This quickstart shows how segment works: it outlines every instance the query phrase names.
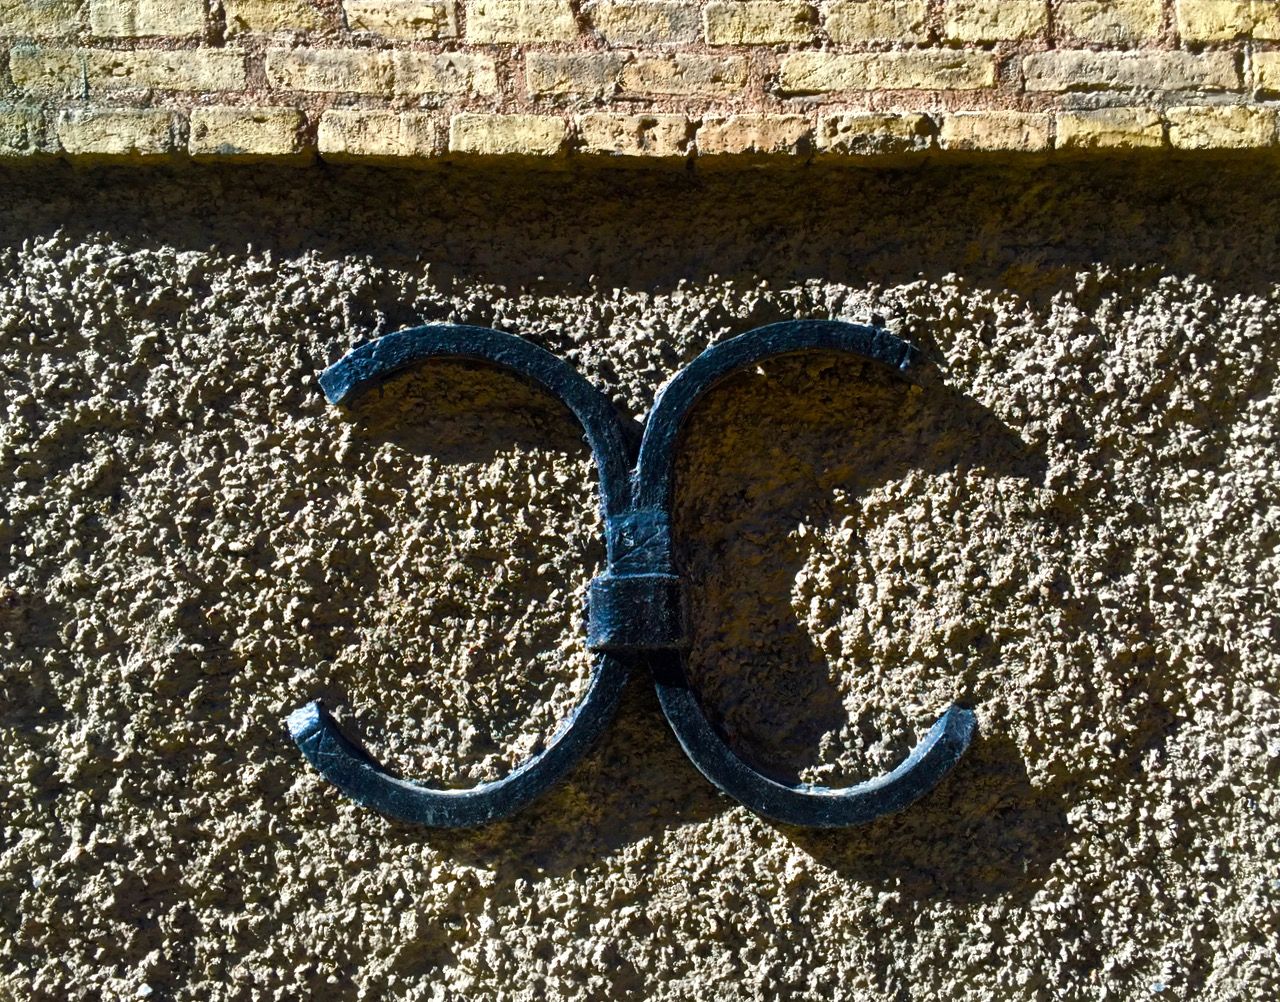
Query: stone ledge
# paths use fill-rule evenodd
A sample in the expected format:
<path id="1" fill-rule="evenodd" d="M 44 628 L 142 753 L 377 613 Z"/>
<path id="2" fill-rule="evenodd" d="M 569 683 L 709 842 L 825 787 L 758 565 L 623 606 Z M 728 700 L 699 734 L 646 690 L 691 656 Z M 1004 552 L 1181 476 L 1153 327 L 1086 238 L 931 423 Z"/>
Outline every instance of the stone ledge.
<path id="1" fill-rule="evenodd" d="M 52 156 L 105 158 L 137 163 L 187 157 L 206 161 L 308 163 L 315 159 L 424 166 L 437 162 L 518 159 L 526 163 L 605 162 L 648 163 L 803 163 L 813 160 L 880 163 L 979 156 L 1112 155 L 1138 151 L 1224 151 L 1280 147 L 1276 109 L 1244 105 L 1189 105 L 1158 111 L 1142 106 L 1057 111 L 870 112 L 863 109 L 823 110 L 802 114 L 689 115 L 599 112 L 576 115 L 513 115 L 466 112 L 453 114 L 375 109 L 332 109 L 316 115 L 294 106 L 198 106 L 190 110 L 77 106 L 49 109 L 0 105 L 0 160 L 44 162 Z"/>

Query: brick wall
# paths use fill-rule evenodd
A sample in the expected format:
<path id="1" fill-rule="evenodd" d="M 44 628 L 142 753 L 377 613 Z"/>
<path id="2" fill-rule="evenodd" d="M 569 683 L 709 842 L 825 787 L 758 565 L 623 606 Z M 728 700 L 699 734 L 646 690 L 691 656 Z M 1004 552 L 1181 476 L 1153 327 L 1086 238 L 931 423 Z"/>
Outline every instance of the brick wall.
<path id="1" fill-rule="evenodd" d="M 1269 0 L 772 0 L 461 0 L 0 0 L 0 158 L 173 158 L 428 162 L 447 157 L 684 161 L 694 158 L 907 158 L 940 153 L 1026 154 L 1152 148 L 1193 150 L 1275 146 L 1280 88 L 1280 3 Z"/>

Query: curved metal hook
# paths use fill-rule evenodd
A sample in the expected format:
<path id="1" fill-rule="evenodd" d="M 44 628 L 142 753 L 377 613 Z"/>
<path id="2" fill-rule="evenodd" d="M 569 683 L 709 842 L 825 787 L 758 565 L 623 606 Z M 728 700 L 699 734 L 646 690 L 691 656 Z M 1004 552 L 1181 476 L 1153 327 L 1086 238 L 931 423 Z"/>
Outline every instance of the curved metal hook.
<path id="1" fill-rule="evenodd" d="M 642 508 L 656 507 L 669 509 L 672 499 L 675 451 L 681 426 L 698 399 L 719 382 L 743 368 L 774 357 L 812 350 L 825 350 L 847 352 L 887 366 L 900 373 L 906 373 L 919 357 L 918 348 L 880 328 L 836 321 L 807 320 L 782 322 L 760 327 L 707 348 L 661 389 L 647 418 L 635 472 L 635 507 Z"/>
<path id="2" fill-rule="evenodd" d="M 463 790 L 433 788 L 394 776 L 344 733 L 318 700 L 291 712 L 286 723 L 293 739 L 313 767 L 355 801 L 401 820 L 441 827 L 468 827 L 504 817 L 525 805 L 562 777 L 611 721 L 630 671 L 626 660 L 605 652 L 597 653 L 587 694 L 550 740 L 546 748 L 500 780 Z M 629 499 L 627 472 L 629 453 L 617 414 L 609 400 L 564 361 L 526 340 L 491 329 L 453 325 L 432 325 L 400 331 L 359 347 L 320 374 L 320 383 L 330 403 L 345 403 L 365 389 L 414 364 L 432 358 L 468 359 L 494 364 L 536 384 L 566 404 L 582 424 L 599 471 L 602 510 L 606 519 L 624 509 Z"/>
<path id="3" fill-rule="evenodd" d="M 347 404 L 361 392 L 424 360 L 449 358 L 489 363 L 534 384 L 560 400 L 571 410 L 583 428 L 599 472 L 602 513 L 606 518 L 626 507 L 629 501 L 628 467 L 631 454 L 617 411 L 610 400 L 565 361 L 524 338 L 496 330 L 466 325 L 438 324 L 400 330 L 359 346 L 319 374 L 319 382 L 330 404 Z"/>
<path id="4" fill-rule="evenodd" d="M 690 686 L 679 656 L 651 656 L 650 662 L 661 707 L 678 740 L 691 761 L 711 783 L 757 813 L 783 823 L 807 827 L 852 827 L 902 809 L 932 790 L 960 760 L 976 733 L 976 717 L 972 709 L 956 704 L 946 710 L 908 757 L 892 771 L 850 787 L 835 789 L 809 784 L 786 785 L 768 778 L 738 757 L 710 724 Z"/>
<path id="5" fill-rule="evenodd" d="M 345 735 L 319 699 L 294 710 L 286 719 L 290 735 L 309 762 L 330 782 L 357 803 L 403 821 L 438 827 L 472 827 L 505 817 L 537 798 L 571 769 L 612 720 L 630 672 L 622 659 L 603 653 L 597 657 L 588 693 L 541 753 L 529 759 L 500 780 L 461 790 L 433 788 L 395 776 L 373 759 L 365 749 Z"/>
<path id="6" fill-rule="evenodd" d="M 855 826 L 906 806 L 933 788 L 954 766 L 970 744 L 977 726 L 974 711 L 956 704 L 946 711 L 908 758 L 892 772 L 860 784 L 840 790 L 804 784 L 788 786 L 767 778 L 737 756 L 710 724 L 684 671 L 683 656 L 674 649 L 647 654 L 663 712 L 689 758 L 709 781 L 756 812 L 785 823 L 815 827 Z M 666 385 L 655 401 L 642 438 L 633 486 L 636 508 L 670 512 L 674 485 L 674 461 L 681 425 L 701 396 L 733 372 L 772 357 L 808 350 L 833 350 L 851 353 L 905 373 L 918 357 L 917 348 L 879 328 L 832 321 L 796 321 L 764 326 L 708 348 Z"/>

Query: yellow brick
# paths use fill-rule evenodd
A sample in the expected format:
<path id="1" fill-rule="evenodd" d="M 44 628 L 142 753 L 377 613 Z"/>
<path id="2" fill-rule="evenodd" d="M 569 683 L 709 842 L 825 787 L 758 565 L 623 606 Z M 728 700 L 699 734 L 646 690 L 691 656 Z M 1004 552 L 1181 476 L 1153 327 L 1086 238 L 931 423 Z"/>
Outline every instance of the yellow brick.
<path id="1" fill-rule="evenodd" d="M 89 0 L 89 18 L 92 35 L 108 37 L 179 36 L 204 33 L 206 9 L 204 0 Z"/>
<path id="2" fill-rule="evenodd" d="M 227 34 L 232 36 L 246 32 L 303 31 L 319 30 L 329 26 L 329 18 L 309 0 L 222 0 L 226 20 Z"/>
<path id="3" fill-rule="evenodd" d="M 814 144 L 814 120 L 807 115 L 743 114 L 716 118 L 704 118 L 698 130 L 696 143 L 698 155 L 781 154 L 802 154 L 810 151 Z"/>
<path id="4" fill-rule="evenodd" d="M 576 53 L 570 54 L 530 53 L 526 59 L 526 85 L 531 96 L 553 96 L 576 95 L 594 97 L 608 96 L 615 90 L 625 60 L 622 55 L 614 53 Z"/>
<path id="5" fill-rule="evenodd" d="M 344 4 L 348 27 L 354 31 L 370 31 L 389 37 L 411 40 L 457 37 L 456 6 L 453 0 L 347 0 Z"/>
<path id="6" fill-rule="evenodd" d="M 324 111 L 318 126 L 317 145 L 324 160 L 339 162 L 413 161 L 437 157 L 445 152 L 443 130 L 432 115 L 415 112 L 398 113 L 393 111 L 344 109 Z"/>
<path id="7" fill-rule="evenodd" d="M 706 41 L 712 45 L 760 45 L 805 42 L 813 39 L 816 31 L 816 13 L 810 5 L 799 0 L 732 0 L 721 2 L 716 1 L 705 7 L 704 14 Z"/>
<path id="8" fill-rule="evenodd" d="M 1057 91 L 1115 89 L 1172 90 L 1231 90 L 1241 86 L 1235 54 L 1228 52 L 1132 52 L 1128 53 L 1062 50 L 1029 55 L 1022 61 L 1027 91 Z"/>
<path id="9" fill-rule="evenodd" d="M 658 57 L 638 59 L 624 66 L 621 75 L 622 91 L 636 94 L 726 97 L 738 95 L 746 84 L 747 68 L 745 60 L 735 56 L 709 56 L 692 53 L 677 53 L 668 58 Z"/>
<path id="10" fill-rule="evenodd" d="M 1206 42 L 1230 40 L 1240 36 L 1249 36 L 1253 27 L 1252 3 L 1248 0 L 1178 0 L 1176 7 L 1176 22 L 1179 35 L 1186 41 Z"/>
<path id="11" fill-rule="evenodd" d="M 28 156 L 40 152 L 45 142 L 45 133 L 43 119 L 40 112 L 35 109 L 11 108 L 0 108 L 0 160 L 11 158 Z"/>
<path id="12" fill-rule="evenodd" d="M 1037 37 L 1046 30 L 1048 22 L 1048 6 L 1046 0 L 948 0 L 944 7 L 944 34 L 947 40 L 962 42 L 993 42 Z"/>
<path id="13" fill-rule="evenodd" d="M 1116 46 L 1123 46 L 1153 39 L 1160 34 L 1162 22 L 1162 6 L 1160 0 L 1062 0 L 1055 17 L 1058 27 L 1072 36 L 1093 43 Z"/>
<path id="14" fill-rule="evenodd" d="M 926 0 L 838 0 L 827 7 L 826 28 L 831 40 L 839 45 L 869 41 L 923 42 L 928 38 Z"/>
<path id="15" fill-rule="evenodd" d="M 158 109 L 74 109 L 61 111 L 56 122 L 56 134 L 64 151 L 74 157 L 129 158 L 167 156 L 172 154 L 179 148 L 176 137 L 180 127 L 180 116 L 174 112 Z"/>
<path id="16" fill-rule="evenodd" d="M 1275 0 L 1254 0 L 1252 11 L 1252 24 L 1251 35 L 1254 40 L 1271 41 L 1280 40 L 1280 3 Z"/>
<path id="17" fill-rule="evenodd" d="M 81 18 L 80 14 L 81 4 L 76 0 L 0 0 L 0 37 L 54 37 L 75 34 L 80 28 Z"/>
<path id="18" fill-rule="evenodd" d="M 935 128 L 929 116 L 917 114 L 888 114 L 855 112 L 819 116 L 817 135 L 817 147 L 820 152 L 853 155 L 881 155 L 923 152 L 933 147 Z"/>
<path id="19" fill-rule="evenodd" d="M 579 35 L 578 26 L 569 0 L 470 0 L 466 9 L 466 38 L 471 43 L 502 43 L 568 41 L 578 40 Z"/>
<path id="20" fill-rule="evenodd" d="M 1253 78 L 1254 87 L 1261 92 L 1270 93 L 1280 93 L 1280 51 L 1269 51 L 1267 52 L 1255 52 L 1252 60 Z"/>
<path id="21" fill-rule="evenodd" d="M 1212 107 L 1174 107 L 1165 114 L 1169 125 L 1169 139 L 1174 147 L 1186 149 L 1226 149 L 1270 146 L 1276 144 L 1277 134 L 1276 112 L 1272 109 L 1246 106 Z"/>
<path id="22" fill-rule="evenodd" d="M 302 149 L 300 135 L 303 124 L 303 114 L 295 108 L 279 107 L 203 107 L 195 107 L 190 114 L 189 152 L 194 156 L 234 162 L 266 158 L 283 158 L 300 155 Z"/>
<path id="23" fill-rule="evenodd" d="M 567 137 L 567 123 L 558 116 L 515 114 L 491 114 L 461 113 L 453 116 L 450 126 L 449 150 L 458 153 L 491 156 L 515 155 L 526 156 L 551 156 L 561 151 Z"/>
<path id="24" fill-rule="evenodd" d="M 408 95 L 477 93 L 483 95 L 497 94 L 497 77 L 493 59 L 489 56 L 455 52 L 433 53 L 402 51 L 391 54 L 394 93 Z"/>
<path id="25" fill-rule="evenodd" d="M 1179 34 L 1184 41 L 1202 43 L 1222 42 L 1249 37 L 1260 40 L 1274 40 L 1280 37 L 1280 4 L 1273 0 L 1178 0 L 1176 7 L 1176 22 Z"/>
<path id="26" fill-rule="evenodd" d="M 577 122 L 583 152 L 591 154 L 654 157 L 684 157 L 689 153 L 691 125 L 686 116 L 670 114 L 641 114 L 633 115 L 598 113 L 590 113 L 580 117 Z"/>
<path id="27" fill-rule="evenodd" d="M 281 89 L 307 92 L 364 93 L 385 95 L 460 94 L 471 92 L 489 95 L 497 91 L 496 72 L 491 57 L 457 52 L 435 54 L 413 51 L 400 51 L 325 49 L 272 49 L 267 52 L 266 70 L 269 83 Z"/>
<path id="28" fill-rule="evenodd" d="M 1056 120 L 1057 142 L 1058 149 L 1086 149 L 1099 148 L 1132 149 L 1160 147 L 1164 145 L 1164 132 L 1162 120 L 1156 112 L 1143 108 L 1109 108 L 1100 110 L 1058 113 Z"/>
<path id="29" fill-rule="evenodd" d="M 607 43 L 612 46 L 655 45 L 696 42 L 701 39 L 702 30 L 698 6 L 692 3 L 657 0 L 639 0 L 639 2 L 600 2 L 590 9 L 592 24 Z"/>
<path id="30" fill-rule="evenodd" d="M 225 50 L 170 51 L 153 49 L 124 51 L 81 49 L 23 49 L 12 50 L 10 58 L 10 73 L 16 87 L 31 93 L 85 97 L 104 90 L 147 89 L 201 92 L 239 90 L 246 86 L 245 55 L 240 52 Z"/>
<path id="31" fill-rule="evenodd" d="M 394 89 L 392 57 L 390 53 L 371 50 L 315 49 L 269 49 L 266 56 L 265 68 L 268 81 L 273 87 L 293 91 L 342 93 L 351 92 L 390 95 Z"/>
<path id="32" fill-rule="evenodd" d="M 1051 117 L 1046 114 L 1027 113 L 1012 111 L 978 111 L 947 114 L 940 126 L 940 144 L 943 149 L 973 151 L 1012 151 L 1031 152 L 1045 150 L 1051 146 Z"/>
<path id="33" fill-rule="evenodd" d="M 920 50 L 897 52 L 842 54 L 807 52 L 788 55 L 781 61 L 780 90 L 787 94 L 894 89 L 959 90 L 993 87 L 996 81 L 996 60 L 991 54 L 978 52 Z"/>

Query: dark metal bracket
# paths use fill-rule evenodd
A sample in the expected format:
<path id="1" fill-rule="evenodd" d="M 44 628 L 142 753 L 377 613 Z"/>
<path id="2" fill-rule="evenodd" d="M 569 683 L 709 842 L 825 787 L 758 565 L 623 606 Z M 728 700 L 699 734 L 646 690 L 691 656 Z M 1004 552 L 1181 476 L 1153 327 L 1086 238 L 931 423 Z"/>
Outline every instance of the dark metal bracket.
<path id="1" fill-rule="evenodd" d="M 607 557 L 606 570 L 589 584 L 587 641 L 595 659 L 587 694 L 543 749 L 501 780 L 464 790 L 436 789 L 394 776 L 345 735 L 318 700 L 293 711 L 287 722 L 291 736 L 312 765 L 350 798 L 394 818 L 439 827 L 469 827 L 502 818 L 523 807 L 566 774 L 611 720 L 632 667 L 649 666 L 663 712 L 690 760 L 712 783 L 757 813 L 785 823 L 814 827 L 851 827 L 905 807 L 931 790 L 959 762 L 977 730 L 975 712 L 958 704 L 948 708 L 906 760 L 889 773 L 849 788 L 835 789 L 806 784 L 786 785 L 769 779 L 738 757 L 708 720 L 686 674 L 683 654 L 689 643 L 681 578 L 673 556 L 671 520 L 676 449 L 682 424 L 699 398 L 728 375 L 771 357 L 810 350 L 849 352 L 905 374 L 919 358 L 915 347 L 878 327 L 809 319 L 761 327 L 707 349 L 659 391 L 636 452 L 610 400 L 561 359 L 522 338 L 485 328 L 433 324 L 390 334 L 355 349 L 320 374 L 321 387 L 330 403 L 346 404 L 365 389 L 410 366 L 432 358 L 468 359 L 493 364 L 537 385 L 565 403 L 581 423 L 598 468 Z"/>

